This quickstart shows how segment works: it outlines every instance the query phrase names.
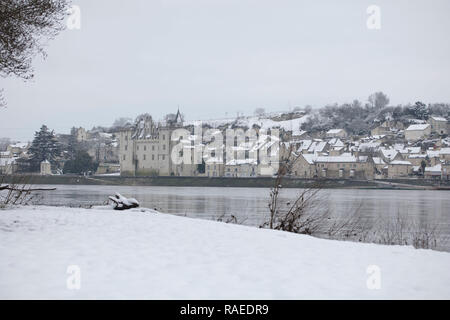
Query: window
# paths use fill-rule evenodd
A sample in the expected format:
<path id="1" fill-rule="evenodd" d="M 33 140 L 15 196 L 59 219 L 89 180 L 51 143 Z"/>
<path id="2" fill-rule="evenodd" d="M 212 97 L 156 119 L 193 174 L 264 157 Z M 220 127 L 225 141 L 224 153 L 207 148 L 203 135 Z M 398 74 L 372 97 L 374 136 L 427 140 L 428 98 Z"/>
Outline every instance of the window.
<path id="1" fill-rule="evenodd" d="M 166 150 L 166 145 L 164 144 L 163 146 L 163 150 Z"/>
<path id="2" fill-rule="evenodd" d="M 154 160 L 154 154 L 152 154 L 152 160 Z"/>
<path id="3" fill-rule="evenodd" d="M 144 147 L 144 151 L 148 150 L 147 149 L 145 144 Z"/>
<path id="4" fill-rule="evenodd" d="M 162 159 L 164 162 L 165 159 L 165 155 L 162 155 Z"/>
<path id="5" fill-rule="evenodd" d="M 156 150 L 155 149 L 155 147 L 156 146 L 152 145 L 152 151 Z"/>
<path id="6" fill-rule="evenodd" d="M 143 156 L 143 160 L 146 160 L 146 155 L 144 154 Z"/>
<path id="7" fill-rule="evenodd" d="M 125 137 L 125 141 L 128 141 L 128 136 L 126 135 Z"/>
<path id="8" fill-rule="evenodd" d="M 123 156 L 123 160 L 126 160 L 126 156 L 124 154 Z"/>
<path id="9" fill-rule="evenodd" d="M 127 151 L 127 145 L 125 145 L 125 151 Z"/>
<path id="10" fill-rule="evenodd" d="M 165 135 L 163 133 L 162 138 L 164 141 L 165 139 Z"/>
<path id="11" fill-rule="evenodd" d="M 137 145 L 137 150 L 139 150 L 139 145 Z"/>

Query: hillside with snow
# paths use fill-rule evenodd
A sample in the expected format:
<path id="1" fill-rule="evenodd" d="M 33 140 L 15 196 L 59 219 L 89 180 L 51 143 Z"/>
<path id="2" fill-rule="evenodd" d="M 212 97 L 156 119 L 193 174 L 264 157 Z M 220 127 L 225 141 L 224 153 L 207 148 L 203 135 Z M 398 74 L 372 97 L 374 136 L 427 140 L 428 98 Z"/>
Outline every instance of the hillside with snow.
<path id="1" fill-rule="evenodd" d="M 300 127 L 302 123 L 306 122 L 309 116 L 307 115 L 299 115 L 291 114 L 293 119 L 286 119 L 284 120 L 280 117 L 289 115 L 289 113 L 275 113 L 262 116 L 242 116 L 237 118 L 217 119 L 206 120 L 188 121 L 184 122 L 185 125 L 194 125 L 200 122 L 200 123 L 209 125 L 214 128 L 221 126 L 232 126 L 252 128 L 255 125 L 265 130 L 272 128 L 281 128 L 287 131 L 292 131 L 292 135 L 298 135 L 302 133 Z"/>
<path id="2" fill-rule="evenodd" d="M 0 299 L 26 298 L 87 299 L 264 299 L 450 299 L 450 254 L 428 250 L 417 250 L 411 247 L 388 246 L 324 240 L 296 234 L 180 217 L 135 209 L 120 212 L 109 209 L 88 209 L 53 207 L 20 207 L 0 211 Z M 79 289 L 68 286 L 74 266 L 79 269 Z M 374 269 L 379 274 L 374 287 L 372 282 Z"/>

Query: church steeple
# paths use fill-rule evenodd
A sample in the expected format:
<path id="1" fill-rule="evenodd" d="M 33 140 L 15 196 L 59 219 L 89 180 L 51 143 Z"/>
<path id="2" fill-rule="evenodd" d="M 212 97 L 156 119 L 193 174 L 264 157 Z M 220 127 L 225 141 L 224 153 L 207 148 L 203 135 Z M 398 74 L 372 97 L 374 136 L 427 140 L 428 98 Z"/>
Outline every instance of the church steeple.
<path id="1" fill-rule="evenodd" d="M 175 123 L 182 123 L 182 117 L 179 109 L 179 105 L 178 107 L 175 119 Z"/>

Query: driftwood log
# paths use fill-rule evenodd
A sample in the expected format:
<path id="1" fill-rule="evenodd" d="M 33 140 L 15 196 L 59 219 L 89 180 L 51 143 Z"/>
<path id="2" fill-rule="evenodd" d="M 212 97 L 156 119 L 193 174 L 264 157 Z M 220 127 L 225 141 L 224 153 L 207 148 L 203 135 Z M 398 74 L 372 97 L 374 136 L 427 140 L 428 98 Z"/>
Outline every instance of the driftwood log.
<path id="1" fill-rule="evenodd" d="M 132 198 L 127 198 L 116 192 L 115 196 L 109 196 L 109 200 L 112 201 L 115 210 L 124 210 L 139 207 L 139 203 L 136 199 Z"/>

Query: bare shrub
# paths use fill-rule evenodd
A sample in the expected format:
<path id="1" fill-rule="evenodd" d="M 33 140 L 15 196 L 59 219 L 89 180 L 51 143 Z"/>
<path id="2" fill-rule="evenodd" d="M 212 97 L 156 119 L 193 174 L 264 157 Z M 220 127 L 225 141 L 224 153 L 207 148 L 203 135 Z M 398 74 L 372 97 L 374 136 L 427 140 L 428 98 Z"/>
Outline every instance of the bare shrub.
<path id="1" fill-rule="evenodd" d="M 323 201 L 320 196 L 321 188 L 308 188 L 301 191 L 293 203 L 289 202 L 281 204 L 280 201 L 274 201 L 270 203 L 277 203 L 276 209 L 270 217 L 274 217 L 268 222 L 264 223 L 261 227 L 269 226 L 269 228 L 279 230 L 303 234 L 314 235 L 323 232 L 323 227 L 328 219 L 330 219 L 330 211 L 327 202 Z"/>
<path id="2" fill-rule="evenodd" d="M 298 195 L 295 200 L 286 202 L 281 201 L 280 194 L 282 187 L 283 178 L 291 171 L 292 166 L 298 158 L 293 152 L 292 144 L 289 148 L 287 158 L 280 162 L 274 184 L 270 191 L 270 198 L 268 206 L 270 214 L 269 220 L 263 223 L 260 227 L 310 235 L 317 234 L 323 226 L 325 221 L 330 219 L 330 211 L 328 206 L 328 202 L 321 200 L 321 185 L 318 183 L 311 187 L 302 190 Z"/>
<path id="3" fill-rule="evenodd" d="M 343 218 L 332 218 L 332 223 L 326 227 L 326 234 L 328 238 L 334 239 L 347 240 L 351 240 L 361 242 L 367 242 L 370 238 L 373 227 L 373 225 L 367 218 L 365 219 L 361 214 L 363 207 L 363 203 L 361 202 L 356 205 L 352 207 L 348 210 Z"/>
<path id="4" fill-rule="evenodd" d="M 448 243 L 448 236 L 445 236 L 445 233 L 440 224 L 436 222 L 430 222 L 420 223 L 415 219 L 397 211 L 397 215 L 393 219 L 388 217 L 381 219 L 374 233 L 374 237 L 372 242 L 390 245 L 411 245 L 418 249 L 443 249 Z"/>
<path id="5" fill-rule="evenodd" d="M 55 190 L 55 188 L 33 188 L 29 183 L 29 178 L 24 176 L 20 176 L 12 177 L 11 183 L 4 184 L 5 177 L 1 175 L 0 182 L 0 208 L 4 208 L 9 205 L 25 205 L 29 204 L 33 201 L 38 200 L 40 196 L 38 191 L 44 191 Z"/>

